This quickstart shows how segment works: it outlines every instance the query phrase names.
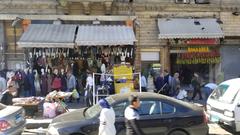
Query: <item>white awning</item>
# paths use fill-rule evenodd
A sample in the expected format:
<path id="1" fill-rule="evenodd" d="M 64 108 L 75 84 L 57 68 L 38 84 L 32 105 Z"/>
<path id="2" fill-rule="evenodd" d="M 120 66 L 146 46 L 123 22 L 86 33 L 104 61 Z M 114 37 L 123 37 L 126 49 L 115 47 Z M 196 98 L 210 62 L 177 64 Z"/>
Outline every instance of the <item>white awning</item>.
<path id="1" fill-rule="evenodd" d="M 217 22 L 216 19 L 206 18 L 208 19 L 188 19 L 170 18 L 167 18 L 163 19 L 158 19 L 159 37 L 159 39 L 177 39 L 175 38 L 186 39 L 205 38 L 223 38 L 224 36 L 224 34 L 220 26 Z"/>
<path id="2" fill-rule="evenodd" d="M 76 44 L 79 46 L 90 46 L 109 45 L 111 46 L 116 45 L 133 45 L 136 40 L 134 32 L 132 27 L 130 27 L 123 25 L 82 25 L 78 26 L 78 31 L 76 40 Z"/>
<path id="3" fill-rule="evenodd" d="M 26 32 L 24 32 L 20 39 L 17 43 L 19 46 L 20 47 L 24 47 L 28 48 L 32 47 L 41 48 L 73 48 L 75 43 L 74 42 L 75 37 L 75 33 L 77 26 L 78 25 L 59 24 L 31 24 L 28 28 Z"/>

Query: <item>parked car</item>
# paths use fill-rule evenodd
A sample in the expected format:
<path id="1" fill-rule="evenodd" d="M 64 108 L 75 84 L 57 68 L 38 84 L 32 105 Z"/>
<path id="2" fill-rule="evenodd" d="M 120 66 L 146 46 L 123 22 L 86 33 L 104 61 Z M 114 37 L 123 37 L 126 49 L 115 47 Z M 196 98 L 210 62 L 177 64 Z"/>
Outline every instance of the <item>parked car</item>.
<path id="1" fill-rule="evenodd" d="M 125 135 L 124 110 L 129 105 L 128 100 L 129 95 L 132 94 L 137 95 L 141 101 L 141 105 L 139 109 L 140 117 L 140 126 L 143 130 L 146 135 L 204 135 L 208 134 L 208 128 L 206 116 L 204 111 L 201 107 L 172 98 L 158 94 L 154 93 L 146 92 L 132 92 L 134 93 L 119 94 L 113 95 L 106 98 L 106 100 L 110 103 L 114 110 L 116 115 L 116 119 L 115 126 L 117 131 L 117 135 Z M 89 108 L 85 108 L 70 112 L 60 115 L 53 119 L 48 128 L 47 134 L 50 135 L 98 135 L 99 120 L 99 116 L 101 109 L 100 105 L 97 104 Z"/>
<path id="2" fill-rule="evenodd" d="M 7 106 L 0 103 L 0 134 L 3 135 L 19 135 L 23 130 L 26 122 L 25 117 L 25 112 L 23 108 L 19 106 Z"/>
<path id="3" fill-rule="evenodd" d="M 240 78 L 234 78 L 236 79 L 231 79 L 223 82 L 219 84 L 217 88 L 212 92 L 207 101 L 207 107 L 206 105 L 207 111 L 207 113 L 210 121 L 218 123 L 221 125 L 227 125 L 231 127 L 236 132 L 240 132 L 240 85 Z"/>

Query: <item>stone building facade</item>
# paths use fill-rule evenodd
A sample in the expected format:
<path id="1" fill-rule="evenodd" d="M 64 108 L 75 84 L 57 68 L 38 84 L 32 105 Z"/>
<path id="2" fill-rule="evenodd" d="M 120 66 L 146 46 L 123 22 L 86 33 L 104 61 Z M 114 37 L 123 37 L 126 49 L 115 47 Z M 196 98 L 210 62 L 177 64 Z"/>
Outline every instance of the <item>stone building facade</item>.
<path id="1" fill-rule="evenodd" d="M 21 25 L 16 25 L 16 34 L 14 34 L 14 29 L 11 25 L 16 16 L 24 15 L 24 19 L 37 20 L 49 20 L 59 18 L 65 21 L 72 20 L 83 20 L 87 17 L 91 21 L 91 19 L 97 16 L 104 16 L 102 21 L 110 20 L 114 16 L 124 16 L 127 21 L 127 17 L 137 17 L 133 19 L 136 39 L 135 48 L 136 55 L 135 60 L 135 65 L 137 70 L 146 69 L 150 63 L 160 63 L 163 69 L 167 69 L 172 73 L 182 70 L 178 68 L 175 69 L 171 57 L 171 45 L 169 44 L 170 40 L 159 39 L 158 18 L 216 18 L 224 34 L 224 38 L 219 38 L 219 44 L 221 59 L 220 64 L 210 64 L 203 67 L 207 69 L 206 78 L 210 81 L 218 81 L 223 73 L 225 79 L 233 78 L 239 76 L 240 72 L 239 67 L 240 65 L 237 60 L 240 56 L 240 14 L 240 2 L 236 0 L 230 0 L 226 1 L 222 0 L 206 0 L 208 3 L 196 3 L 202 0 L 135 0 L 131 3 L 127 0 L 57 0 L 25 0 L 21 2 L 16 0 L 5 0 L 5 2 L 0 4 L 0 24 L 1 32 L 0 39 L 3 47 L 2 54 L 5 53 L 5 57 L 1 57 L 6 64 L 5 67 L 12 68 L 15 62 L 20 61 L 24 61 L 24 49 L 18 48 L 15 44 L 15 37 L 17 41 L 23 32 L 23 29 Z M 190 72 L 197 72 L 199 71 L 194 71 L 195 66 Z M 13 56 L 17 54 L 18 57 Z M 174 47 L 179 47 L 175 45 Z"/>

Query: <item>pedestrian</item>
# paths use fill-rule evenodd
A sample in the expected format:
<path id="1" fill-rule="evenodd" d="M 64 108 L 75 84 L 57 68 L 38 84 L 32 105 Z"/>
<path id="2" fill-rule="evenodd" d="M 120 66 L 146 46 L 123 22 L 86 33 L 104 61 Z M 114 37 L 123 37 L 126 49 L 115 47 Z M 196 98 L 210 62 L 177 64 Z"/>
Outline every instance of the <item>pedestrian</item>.
<path id="1" fill-rule="evenodd" d="M 180 83 L 179 74 L 177 71 L 174 75 L 174 77 L 172 79 L 171 86 L 170 95 L 174 97 L 175 95 L 176 97 L 180 89 Z"/>
<path id="2" fill-rule="evenodd" d="M 3 92 L 2 96 L 1 101 L 2 104 L 9 105 L 13 105 L 13 101 L 12 100 L 15 95 L 16 97 L 17 92 L 14 82 L 10 82 L 9 84 L 8 82 L 7 89 Z"/>
<path id="3" fill-rule="evenodd" d="M 217 88 L 217 84 L 213 83 L 208 83 L 204 86 L 203 90 L 204 90 L 205 97 L 205 101 L 207 101 L 208 97 L 209 97 L 213 90 Z"/>
<path id="4" fill-rule="evenodd" d="M 170 96 L 170 92 L 172 84 L 171 85 L 172 81 L 172 77 L 169 73 L 168 70 L 165 69 L 164 72 L 164 83 L 165 87 L 164 85 L 164 91 L 166 95 Z"/>
<path id="5" fill-rule="evenodd" d="M 141 91 L 143 92 L 147 92 L 147 82 L 146 78 L 142 72 L 141 77 Z"/>
<path id="6" fill-rule="evenodd" d="M 0 74 L 0 93 L 1 93 L 5 90 L 6 90 L 7 87 L 6 86 L 7 83 L 5 77 L 4 79 L 3 75 Z"/>
<path id="7" fill-rule="evenodd" d="M 193 95 L 192 99 L 193 101 L 195 97 L 198 93 L 199 97 L 199 100 L 202 100 L 202 96 L 200 87 L 201 87 L 200 81 L 199 77 L 197 73 L 194 73 L 193 80 L 192 78 L 191 84 L 193 88 L 194 92 L 193 90 Z"/>
<path id="8" fill-rule="evenodd" d="M 99 119 L 100 119 L 99 130 L 99 131 L 98 135 L 115 135 L 116 133 L 115 124 L 114 126 L 115 122 L 115 113 L 113 109 L 105 99 L 100 99 L 99 102 L 99 104 L 102 108 Z"/>
<path id="9" fill-rule="evenodd" d="M 76 89 L 76 79 L 74 75 L 73 75 L 71 71 L 68 71 L 67 74 L 67 91 L 69 92 L 73 92 L 74 89 Z M 72 102 L 73 98 L 72 95 L 69 99 L 69 102 Z M 80 100 L 78 99 L 77 99 L 78 101 Z"/>
<path id="10" fill-rule="evenodd" d="M 88 76 L 86 80 L 85 92 L 84 97 L 85 95 L 85 101 L 87 106 L 89 107 L 93 105 L 93 91 L 92 93 L 93 85 L 93 78 L 91 73 L 89 72 L 88 71 Z"/>
<path id="11" fill-rule="evenodd" d="M 164 84 L 164 78 L 163 73 L 159 73 L 161 74 L 157 75 L 156 79 L 154 81 L 156 82 L 154 82 L 156 90 L 157 90 L 157 94 L 158 93 L 164 94 L 163 90 Z"/>
<path id="12" fill-rule="evenodd" d="M 139 118 L 140 117 L 137 109 L 140 107 L 140 99 L 136 96 L 135 95 L 131 95 L 128 100 L 129 100 L 130 104 L 125 110 L 124 115 L 125 119 L 126 131 L 126 135 L 144 135 L 144 134 L 141 128 L 140 127 L 138 122 Z"/>

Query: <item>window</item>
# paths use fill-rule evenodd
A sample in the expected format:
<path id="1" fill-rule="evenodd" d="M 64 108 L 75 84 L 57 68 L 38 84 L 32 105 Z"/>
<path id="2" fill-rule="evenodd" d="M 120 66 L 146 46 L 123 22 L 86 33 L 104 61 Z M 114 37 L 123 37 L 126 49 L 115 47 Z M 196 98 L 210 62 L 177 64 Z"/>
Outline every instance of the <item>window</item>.
<path id="1" fill-rule="evenodd" d="M 124 116 L 124 112 L 126 108 L 129 104 L 127 101 L 126 101 L 113 105 L 113 108 L 115 112 L 115 116 L 118 117 L 123 117 Z"/>
<path id="2" fill-rule="evenodd" d="M 172 105 L 162 102 L 161 106 L 162 104 L 162 114 L 170 114 L 175 112 L 175 107 Z"/>
<path id="3" fill-rule="evenodd" d="M 139 109 L 137 110 L 139 110 L 139 114 L 142 115 L 149 115 L 160 114 L 160 111 L 159 102 L 155 101 L 141 101 L 141 105 Z"/>

